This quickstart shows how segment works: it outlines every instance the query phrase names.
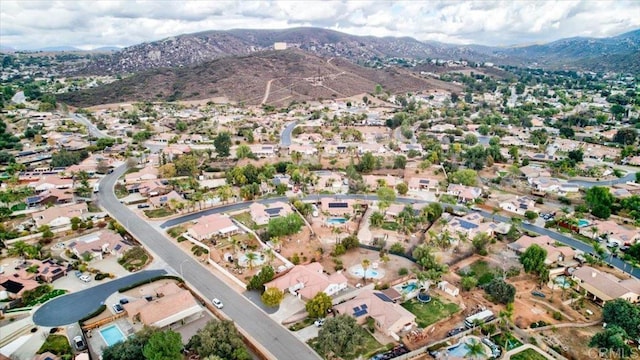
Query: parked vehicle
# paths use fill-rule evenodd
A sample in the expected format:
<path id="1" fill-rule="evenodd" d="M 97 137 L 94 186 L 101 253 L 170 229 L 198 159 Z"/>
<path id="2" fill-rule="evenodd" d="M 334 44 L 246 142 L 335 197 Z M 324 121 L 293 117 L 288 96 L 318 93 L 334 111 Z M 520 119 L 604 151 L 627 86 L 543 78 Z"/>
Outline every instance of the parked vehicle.
<path id="1" fill-rule="evenodd" d="M 112 307 L 115 313 L 118 314 L 123 312 L 124 310 L 124 309 L 121 304 L 117 303 L 112 306 Z"/>
<path id="2" fill-rule="evenodd" d="M 532 295 L 543 298 L 546 298 L 546 295 L 543 293 L 539 291 L 535 290 L 531 292 Z"/>
<path id="3" fill-rule="evenodd" d="M 319 318 L 321 319 L 317 319 L 314 323 L 314 324 L 316 327 L 320 327 L 324 325 L 325 321 L 325 318 Z"/>
<path id="4" fill-rule="evenodd" d="M 129 303 L 129 300 L 126 298 L 121 298 L 119 301 L 120 304 L 123 305 Z"/>
<path id="5" fill-rule="evenodd" d="M 137 208 L 142 209 L 149 208 L 150 206 L 151 205 L 144 203 L 146 204 L 139 204 L 137 207 Z"/>
<path id="6" fill-rule="evenodd" d="M 73 338 L 73 344 L 77 351 L 80 351 L 85 349 L 86 347 L 86 345 L 82 337 L 82 336 L 79 335 Z"/>
<path id="7" fill-rule="evenodd" d="M 91 277 L 88 275 L 83 275 L 78 278 L 84 282 L 89 282 L 91 281 Z"/>
<path id="8" fill-rule="evenodd" d="M 465 328 L 461 327 L 457 328 L 455 328 L 449 331 L 447 334 L 449 337 L 454 336 L 466 330 Z"/>
<path id="9" fill-rule="evenodd" d="M 221 309 L 223 308 L 223 304 L 219 299 L 215 298 L 213 300 L 212 298 L 212 303 L 216 308 Z"/>

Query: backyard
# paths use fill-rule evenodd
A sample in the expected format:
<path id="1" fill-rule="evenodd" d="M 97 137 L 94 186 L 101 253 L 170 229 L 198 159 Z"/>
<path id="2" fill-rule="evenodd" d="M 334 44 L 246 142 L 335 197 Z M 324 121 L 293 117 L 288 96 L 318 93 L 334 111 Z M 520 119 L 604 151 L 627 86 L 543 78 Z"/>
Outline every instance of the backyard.
<path id="1" fill-rule="evenodd" d="M 72 350 L 68 340 L 66 336 L 62 335 L 57 335 L 53 334 L 48 336 L 46 340 L 37 353 L 40 354 L 44 353 L 48 351 L 59 356 L 72 356 Z"/>
<path id="2" fill-rule="evenodd" d="M 348 354 L 344 354 L 341 358 L 346 360 L 362 358 L 368 358 L 372 355 L 378 352 L 386 349 L 386 347 L 382 345 L 367 331 L 362 328 L 360 328 L 364 334 L 365 339 L 362 346 L 357 347 L 353 348 Z M 314 350 L 318 351 L 315 346 L 317 338 L 312 338 L 308 343 Z"/>
<path id="3" fill-rule="evenodd" d="M 415 299 L 410 300 L 403 303 L 402 306 L 416 316 L 416 321 L 419 327 L 425 328 L 437 322 L 458 312 L 459 308 L 457 304 L 442 301 L 438 298 L 432 296 L 431 301 L 427 303 L 423 303 Z"/>
<path id="4" fill-rule="evenodd" d="M 162 207 L 162 208 L 155 209 L 149 210 L 145 210 L 144 213 L 148 218 L 159 218 L 166 217 L 172 215 L 176 213 L 175 211 L 169 208 Z"/>
<path id="5" fill-rule="evenodd" d="M 523 351 L 515 354 L 510 357 L 510 359 L 515 360 L 546 360 L 546 357 L 545 357 L 536 351 L 532 349 L 527 349 Z"/>
<path id="6" fill-rule="evenodd" d="M 232 217 L 251 229 L 255 231 L 265 227 L 265 225 L 259 226 L 254 222 L 251 216 L 250 212 L 244 212 L 233 215 Z"/>
<path id="7" fill-rule="evenodd" d="M 509 351 L 518 347 L 523 344 L 517 339 L 509 332 L 506 333 L 501 333 L 496 335 L 492 337 L 493 342 Z"/>

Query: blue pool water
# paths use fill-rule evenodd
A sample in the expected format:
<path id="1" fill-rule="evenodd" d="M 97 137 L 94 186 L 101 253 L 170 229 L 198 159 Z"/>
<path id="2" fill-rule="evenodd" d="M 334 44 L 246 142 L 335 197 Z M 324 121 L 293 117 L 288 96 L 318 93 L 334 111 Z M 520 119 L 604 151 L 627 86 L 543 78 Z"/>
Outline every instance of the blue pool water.
<path id="1" fill-rule="evenodd" d="M 412 292 L 416 290 L 418 286 L 416 282 L 413 282 L 403 285 L 401 289 L 402 289 L 403 294 L 407 294 Z"/>
<path id="2" fill-rule="evenodd" d="M 347 220 L 346 218 L 330 218 L 326 220 L 327 224 L 333 225 L 344 224 L 348 221 Z"/>
<path id="3" fill-rule="evenodd" d="M 449 348 L 447 352 L 450 356 L 455 357 L 464 358 L 467 354 L 469 349 L 468 348 L 466 343 L 462 343 L 464 344 L 459 344 L 453 347 Z"/>
<path id="4" fill-rule="evenodd" d="M 115 324 L 100 330 L 100 333 L 108 347 L 123 341 L 127 338 L 125 336 L 116 324 Z"/>
<path id="5" fill-rule="evenodd" d="M 591 223 L 588 220 L 584 219 L 579 219 L 578 222 L 578 227 L 584 227 L 589 225 Z"/>
<path id="6" fill-rule="evenodd" d="M 381 269 L 376 269 L 368 268 L 366 271 L 366 276 L 363 268 L 362 265 L 358 264 L 349 268 L 349 272 L 353 275 L 359 278 L 376 279 L 378 279 L 384 277 L 385 273 L 385 271 Z"/>

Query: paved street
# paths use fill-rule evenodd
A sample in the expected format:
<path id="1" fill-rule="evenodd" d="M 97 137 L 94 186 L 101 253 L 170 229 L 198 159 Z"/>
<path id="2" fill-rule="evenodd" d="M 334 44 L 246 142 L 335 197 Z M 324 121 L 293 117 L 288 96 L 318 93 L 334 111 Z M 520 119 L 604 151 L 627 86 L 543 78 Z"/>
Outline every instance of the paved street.
<path id="1" fill-rule="evenodd" d="M 73 113 L 71 113 L 70 116 L 73 120 L 82 124 L 86 126 L 90 135 L 97 138 L 101 138 L 110 137 L 104 133 L 100 130 L 90 121 L 85 117 L 79 114 Z"/>
<path id="2" fill-rule="evenodd" d="M 286 125 L 281 134 L 280 145 L 283 146 L 290 146 L 291 144 L 292 132 L 295 127 L 298 123 L 294 121 Z"/>
<path id="3" fill-rule="evenodd" d="M 56 298 L 46 303 L 33 314 L 33 319 L 34 323 L 41 326 L 54 327 L 70 324 L 78 321 L 87 315 L 98 309 L 112 293 L 116 292 L 121 288 L 134 283 L 161 275 L 166 274 L 165 270 L 149 270 L 136 273 L 76 292 Z M 67 276 L 74 276 L 72 273 Z"/>
<path id="4" fill-rule="evenodd" d="M 225 305 L 222 311 L 266 349 L 270 352 L 273 358 L 281 360 L 319 359 L 318 355 L 304 343 L 300 341 L 289 331 L 275 322 L 267 315 L 241 294 L 237 293 L 221 280 L 216 277 L 202 265 L 183 252 L 176 244 L 161 234 L 157 230 L 120 203 L 113 193 L 113 188 L 117 180 L 126 170 L 125 166 L 121 166 L 101 180 L 99 192 L 100 204 L 117 220 L 122 224 L 128 224 L 128 230 L 156 257 L 161 258 L 188 282 L 195 289 L 207 298 L 218 297 Z"/>

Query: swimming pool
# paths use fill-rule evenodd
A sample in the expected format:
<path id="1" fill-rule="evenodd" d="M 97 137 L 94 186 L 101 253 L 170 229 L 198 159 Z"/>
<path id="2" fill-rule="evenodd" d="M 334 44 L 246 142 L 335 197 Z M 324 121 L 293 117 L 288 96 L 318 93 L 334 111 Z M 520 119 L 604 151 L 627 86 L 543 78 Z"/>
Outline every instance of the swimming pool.
<path id="1" fill-rule="evenodd" d="M 555 284 L 556 284 L 562 288 L 567 289 L 571 287 L 571 283 L 565 276 L 559 275 L 561 276 L 557 276 L 554 280 Z"/>
<path id="2" fill-rule="evenodd" d="M 347 220 L 346 218 L 330 218 L 326 220 L 327 224 L 334 225 L 346 224 Z"/>
<path id="3" fill-rule="evenodd" d="M 359 265 L 352 266 L 349 270 L 350 273 L 358 278 L 377 279 L 384 277 L 385 272 L 381 269 L 376 269 L 368 268 L 366 271 L 366 276 L 362 265 L 358 264 Z"/>
<path id="4" fill-rule="evenodd" d="M 584 219 L 579 219 L 578 222 L 578 227 L 585 227 L 589 225 L 591 223 L 588 220 Z"/>
<path id="5" fill-rule="evenodd" d="M 474 345 L 476 342 L 483 345 L 481 345 L 485 353 L 478 358 L 487 358 L 487 354 L 488 354 L 487 350 L 490 350 L 486 345 L 482 343 L 480 339 L 474 336 L 469 336 L 464 338 L 457 344 L 447 349 L 447 356 L 455 358 L 466 358 L 470 351 L 470 346 Z"/>
<path id="6" fill-rule="evenodd" d="M 100 330 L 100 334 L 107 345 L 109 347 L 120 342 L 123 342 L 126 338 L 124 334 L 117 325 L 114 324 Z"/>
<path id="7" fill-rule="evenodd" d="M 403 294 L 407 294 L 412 292 L 416 290 L 418 288 L 418 284 L 415 282 L 411 282 L 402 286 L 401 289 Z"/>

